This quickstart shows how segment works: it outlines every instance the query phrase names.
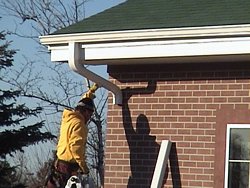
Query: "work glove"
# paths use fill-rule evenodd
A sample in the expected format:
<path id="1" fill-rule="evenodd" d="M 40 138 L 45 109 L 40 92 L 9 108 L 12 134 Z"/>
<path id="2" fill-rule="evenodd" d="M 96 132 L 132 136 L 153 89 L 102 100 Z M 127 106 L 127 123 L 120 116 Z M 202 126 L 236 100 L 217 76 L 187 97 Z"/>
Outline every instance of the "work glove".
<path id="1" fill-rule="evenodd" d="M 98 88 L 98 85 L 95 83 L 94 85 L 90 87 L 88 91 L 85 93 L 84 94 L 81 98 L 81 99 L 86 98 L 94 99 L 96 96 L 95 97 L 95 92 Z"/>

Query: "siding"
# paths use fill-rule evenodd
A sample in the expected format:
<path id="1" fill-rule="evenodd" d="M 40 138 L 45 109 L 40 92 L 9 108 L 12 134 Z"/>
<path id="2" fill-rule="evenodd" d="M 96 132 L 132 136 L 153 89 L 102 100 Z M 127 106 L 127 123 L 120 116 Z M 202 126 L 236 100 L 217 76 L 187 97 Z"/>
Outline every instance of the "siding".
<path id="1" fill-rule="evenodd" d="M 105 187 L 114 188 L 133 187 L 144 188 L 150 186 L 153 173 L 161 140 L 171 140 L 173 143 L 169 162 L 166 173 L 165 187 L 214 187 L 214 185 L 223 185 L 224 172 L 221 168 L 217 180 L 214 175 L 217 170 L 215 166 L 215 158 L 220 161 L 219 166 L 223 167 L 224 161 L 224 156 L 216 156 L 216 145 L 220 145 L 220 139 L 216 139 L 215 135 L 221 127 L 225 127 L 227 122 L 221 126 L 218 120 L 221 116 L 217 117 L 218 112 L 222 109 L 226 112 L 229 110 L 249 109 L 250 67 L 246 62 L 237 62 L 233 63 L 227 63 L 181 64 L 114 66 L 109 66 L 108 71 L 110 75 L 110 80 L 123 89 L 125 100 L 123 107 L 112 105 L 110 97 L 108 109 L 108 119 L 106 145 L 105 176 Z M 218 135 L 225 139 L 225 130 Z M 220 149 L 225 150 L 224 144 Z"/>

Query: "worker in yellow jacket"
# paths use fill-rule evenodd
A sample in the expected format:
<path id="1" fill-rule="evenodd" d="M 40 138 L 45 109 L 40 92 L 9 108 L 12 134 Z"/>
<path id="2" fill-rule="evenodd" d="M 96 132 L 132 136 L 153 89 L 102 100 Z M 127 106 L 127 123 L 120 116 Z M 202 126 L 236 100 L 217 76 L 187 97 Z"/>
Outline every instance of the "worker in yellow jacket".
<path id="1" fill-rule="evenodd" d="M 87 123 L 91 117 L 94 111 L 94 104 L 92 99 L 86 96 L 80 100 L 74 110 L 65 109 L 63 112 L 61 127 L 60 131 L 60 135 L 57 147 L 57 159 L 54 165 L 54 169 L 51 174 L 48 180 L 47 184 L 47 188 L 64 188 L 68 180 L 72 175 L 76 175 L 79 171 L 84 174 L 88 174 L 89 170 L 85 160 L 85 149 L 87 141 L 87 136 L 88 132 Z"/>
<path id="2" fill-rule="evenodd" d="M 65 109 L 63 113 L 62 122 L 60 132 L 60 136 L 59 141 L 57 147 L 57 156 L 59 161 L 61 160 L 78 164 L 83 173 L 88 173 L 88 168 L 85 161 L 85 147 L 87 140 L 88 129 L 86 124 L 91 117 L 93 113 L 94 109 L 94 106 L 92 100 L 88 98 L 85 98 L 80 101 L 76 107 L 74 111 L 69 110 Z"/>

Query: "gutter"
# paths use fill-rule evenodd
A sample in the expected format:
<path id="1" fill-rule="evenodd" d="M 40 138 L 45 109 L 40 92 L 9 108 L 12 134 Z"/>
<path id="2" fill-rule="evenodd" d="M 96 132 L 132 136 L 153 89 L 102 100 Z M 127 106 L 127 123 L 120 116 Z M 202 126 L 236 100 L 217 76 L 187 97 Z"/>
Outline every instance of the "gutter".
<path id="1" fill-rule="evenodd" d="M 83 61 L 82 57 L 84 56 L 84 52 L 81 48 L 81 45 L 78 43 L 73 42 L 69 42 L 68 50 L 69 54 L 69 60 L 68 58 L 69 67 L 74 71 L 82 76 L 87 78 L 94 82 L 95 83 L 100 87 L 103 87 L 113 93 L 113 104 L 122 105 L 122 93 L 119 87 L 111 82 L 96 74 L 90 71 L 86 68 L 82 62 Z"/>
<path id="2" fill-rule="evenodd" d="M 215 26 L 191 27 L 177 28 L 155 29 L 134 30 L 116 31 L 97 32 L 83 33 L 64 34 L 41 36 L 40 39 L 41 43 L 45 45 L 51 45 L 49 46 L 60 44 L 65 44 L 69 42 L 67 41 L 84 42 L 86 44 L 110 42 L 130 41 L 134 41 L 145 40 L 143 41 L 151 40 L 149 41 L 163 39 L 168 40 L 184 39 L 201 38 L 227 37 L 244 36 L 250 36 L 250 24 L 243 24 L 241 25 L 237 25 Z"/>
<path id="3" fill-rule="evenodd" d="M 250 24 L 245 24 L 241 25 L 217 26 L 179 28 L 157 29 L 119 31 L 97 32 L 68 34 L 41 36 L 40 41 L 43 45 L 47 45 L 51 53 L 51 61 L 69 62 L 69 65 L 72 70 L 96 83 L 101 87 L 105 88 L 113 93 L 113 104 L 122 105 L 122 92 L 118 86 L 94 73 L 86 69 L 84 65 L 98 65 L 105 64 L 110 65 L 149 64 L 160 63 L 199 62 L 197 63 L 206 62 L 244 61 L 249 61 L 250 57 Z"/>

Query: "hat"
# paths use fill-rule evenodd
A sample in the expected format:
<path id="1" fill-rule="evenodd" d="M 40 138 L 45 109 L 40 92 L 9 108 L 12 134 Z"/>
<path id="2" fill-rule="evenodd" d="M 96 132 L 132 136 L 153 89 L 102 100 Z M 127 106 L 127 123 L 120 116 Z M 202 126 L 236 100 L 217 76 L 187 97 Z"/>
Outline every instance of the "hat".
<path id="1" fill-rule="evenodd" d="M 77 107 L 82 107 L 92 111 L 94 111 L 94 103 L 92 99 L 88 98 L 84 98 L 82 99 L 78 102 Z"/>

